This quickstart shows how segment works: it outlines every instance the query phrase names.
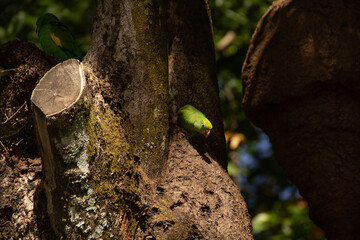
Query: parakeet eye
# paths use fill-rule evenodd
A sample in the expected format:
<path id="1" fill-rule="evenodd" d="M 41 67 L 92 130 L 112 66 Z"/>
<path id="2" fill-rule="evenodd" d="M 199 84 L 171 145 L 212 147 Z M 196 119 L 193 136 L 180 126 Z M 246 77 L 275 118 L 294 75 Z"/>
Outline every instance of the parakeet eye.
<path id="1" fill-rule="evenodd" d="M 202 124 L 202 128 L 206 127 L 204 126 L 206 125 Z"/>

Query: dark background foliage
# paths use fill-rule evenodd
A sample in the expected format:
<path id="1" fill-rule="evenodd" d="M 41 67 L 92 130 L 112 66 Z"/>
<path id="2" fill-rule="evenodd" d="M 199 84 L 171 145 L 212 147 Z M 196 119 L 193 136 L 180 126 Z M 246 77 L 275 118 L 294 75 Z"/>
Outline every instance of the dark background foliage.
<path id="1" fill-rule="evenodd" d="M 219 89 L 224 123 L 228 145 L 229 173 L 240 188 L 253 218 L 253 226 L 255 239 L 324 239 L 323 232 L 309 220 L 308 215 L 307 203 L 299 194 L 295 186 L 288 181 L 282 170 L 275 161 L 272 153 L 271 144 L 266 135 L 246 118 L 241 105 L 242 94 L 241 69 L 251 38 L 257 23 L 272 2 L 271 0 L 210 0 L 216 50 L 216 55 Z M 16 39 L 32 42 L 40 47 L 35 31 L 37 18 L 42 14 L 48 12 L 54 13 L 61 21 L 69 27 L 82 51 L 86 52 L 89 46 L 92 21 L 95 6 L 94 1 L 86 0 L 73 1 L 67 0 L 58 1 L 52 0 L 2 0 L 0 4 L 0 44 Z"/>

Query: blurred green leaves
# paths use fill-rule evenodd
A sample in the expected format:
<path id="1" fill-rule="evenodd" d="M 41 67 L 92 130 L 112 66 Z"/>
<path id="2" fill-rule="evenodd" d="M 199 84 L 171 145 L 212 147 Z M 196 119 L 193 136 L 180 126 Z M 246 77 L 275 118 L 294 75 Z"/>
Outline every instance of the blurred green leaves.
<path id="1" fill-rule="evenodd" d="M 215 0 L 211 2 L 214 29 L 216 29 L 216 33 L 214 35 L 214 40 L 217 44 L 229 31 L 233 31 L 237 34 L 234 39 L 227 48 L 222 51 L 220 55 L 228 57 L 241 52 L 246 54 L 246 50 L 253 32 L 256 26 L 257 22 L 265 12 L 272 1 L 266 0 L 245 0 L 241 1 L 229 0 Z"/>
<path id="2" fill-rule="evenodd" d="M 294 240 L 292 239 L 303 240 L 317 240 L 324 239 L 323 233 L 318 227 L 314 225 L 308 217 L 308 210 L 306 207 L 306 203 L 303 199 L 299 199 L 296 204 L 289 202 L 277 203 L 272 210 L 265 212 L 260 213 L 255 216 L 252 221 L 253 226 L 255 235 L 257 239 L 288 240 Z"/>
<path id="3" fill-rule="evenodd" d="M 66 0 L 59 1 L 51 0 L 41 0 L 37 1 L 31 0 L 2 0 L 0 3 L 0 44 L 16 39 L 32 42 L 39 46 L 38 38 L 35 31 L 37 18 L 43 14 L 49 12 L 54 14 L 69 28 L 82 51 L 86 52 L 90 43 L 90 37 L 93 15 L 95 8 L 95 1 L 89 0 L 72 1 Z"/>
<path id="4" fill-rule="evenodd" d="M 211 2 L 214 33 L 214 39 L 216 47 L 216 51 L 218 78 L 220 90 L 220 96 L 224 120 L 224 125 L 227 130 L 240 132 L 246 135 L 249 140 L 255 140 L 257 136 L 254 126 L 248 121 L 242 109 L 241 103 L 242 99 L 242 86 L 240 78 L 242 65 L 251 39 L 251 36 L 254 31 L 258 21 L 267 9 L 271 1 L 261 0 L 245 0 L 241 1 L 231 0 L 215 0 Z"/>

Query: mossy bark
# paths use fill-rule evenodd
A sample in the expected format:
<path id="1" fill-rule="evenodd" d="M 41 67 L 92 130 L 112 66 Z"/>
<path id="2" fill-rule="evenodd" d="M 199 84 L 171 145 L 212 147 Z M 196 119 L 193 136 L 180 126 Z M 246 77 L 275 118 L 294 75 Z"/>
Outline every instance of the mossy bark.
<path id="1" fill-rule="evenodd" d="M 141 165 L 150 178 L 158 177 L 161 172 L 167 155 L 166 150 L 168 139 L 168 78 L 165 12 L 162 1 L 114 1 L 106 0 L 97 2 L 97 10 L 93 29 L 92 42 L 89 51 L 84 60 L 84 65 L 93 71 L 95 81 L 99 81 L 102 94 L 105 100 L 115 112 L 121 114 L 123 119 L 131 124 L 124 128 L 126 135 L 132 143 L 133 154 L 141 158 Z"/>

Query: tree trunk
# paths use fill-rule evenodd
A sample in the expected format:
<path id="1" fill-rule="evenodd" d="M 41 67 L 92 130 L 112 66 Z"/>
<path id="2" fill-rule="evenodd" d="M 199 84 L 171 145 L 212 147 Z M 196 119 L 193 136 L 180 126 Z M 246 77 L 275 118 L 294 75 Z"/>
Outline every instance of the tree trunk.
<path id="1" fill-rule="evenodd" d="M 358 239 L 360 234 L 360 209 L 359 205 L 360 193 L 360 163 L 357 158 L 360 154 L 360 137 L 359 133 L 360 121 L 358 92 L 360 71 L 359 58 L 360 51 L 358 30 L 360 26 L 359 16 L 360 6 L 358 1 L 301 1 L 283 0 L 274 3 L 260 21 L 254 34 L 243 68 L 244 97 L 243 102 L 245 110 L 249 118 L 269 135 L 274 147 L 275 157 L 290 178 L 298 187 L 302 195 L 307 199 L 310 209 L 310 216 L 325 232 L 328 239 Z"/>
<path id="2" fill-rule="evenodd" d="M 37 198 L 30 194 L 30 201 L 35 201 L 35 212 L 38 218 L 23 224 L 31 230 L 22 233 L 32 239 L 42 238 L 97 239 L 252 239 L 250 220 L 245 203 L 238 188 L 226 173 L 225 145 L 218 96 L 209 8 L 206 1 L 186 1 L 179 5 L 174 1 L 130 1 L 98 0 L 94 22 L 91 46 L 82 63 L 72 60 L 65 61 L 50 70 L 39 82 L 33 92 L 32 98 L 37 136 L 39 143 L 44 175 L 40 184 L 33 185 L 32 189 L 37 189 Z M 189 140 L 175 123 L 177 109 L 187 103 L 193 104 L 208 116 L 214 127 L 210 137 L 206 139 L 199 135 Z M 11 203 L 2 207 L 9 223 L 14 215 L 4 210 L 18 205 Z M 6 78 L 11 77 L 14 82 L 23 79 L 10 73 Z M 6 163 L 15 153 L 3 154 Z M 10 186 L 15 181 L 6 180 Z M 4 237 L 13 237 L 10 233 Z"/>

